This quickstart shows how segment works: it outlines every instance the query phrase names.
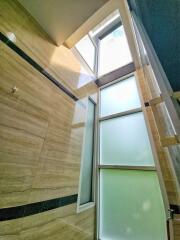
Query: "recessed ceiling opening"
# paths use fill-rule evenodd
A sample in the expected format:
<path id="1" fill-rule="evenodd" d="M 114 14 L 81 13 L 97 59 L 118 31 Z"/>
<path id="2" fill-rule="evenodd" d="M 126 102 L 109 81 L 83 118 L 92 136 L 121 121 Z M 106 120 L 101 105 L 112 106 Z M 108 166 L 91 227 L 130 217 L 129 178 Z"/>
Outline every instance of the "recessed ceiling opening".
<path id="1" fill-rule="evenodd" d="M 132 62 L 132 58 L 126 36 L 122 23 L 119 12 L 118 10 L 115 10 L 94 28 L 78 42 L 75 46 L 75 48 L 79 54 L 83 62 L 85 62 L 88 68 L 93 72 L 96 77 L 99 77 L 104 75 L 115 70 L 124 66 Z"/>

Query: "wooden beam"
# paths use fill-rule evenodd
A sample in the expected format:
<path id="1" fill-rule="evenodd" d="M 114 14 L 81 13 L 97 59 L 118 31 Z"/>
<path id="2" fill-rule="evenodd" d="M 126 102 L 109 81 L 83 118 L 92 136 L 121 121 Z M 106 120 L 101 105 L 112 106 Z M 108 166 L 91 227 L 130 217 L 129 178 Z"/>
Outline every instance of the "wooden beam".
<path id="1" fill-rule="evenodd" d="M 180 91 L 176 91 L 178 92 L 173 92 L 172 95 L 173 98 L 180 100 Z"/>
<path id="2" fill-rule="evenodd" d="M 149 99 L 149 104 L 150 106 L 154 106 L 163 102 L 163 100 L 162 95 L 161 95 L 157 97 L 150 100 Z"/>
<path id="3" fill-rule="evenodd" d="M 161 144 L 163 147 L 167 147 L 173 145 L 180 144 L 178 140 L 177 135 L 172 135 L 174 136 L 170 136 L 162 137 L 160 139 Z"/>

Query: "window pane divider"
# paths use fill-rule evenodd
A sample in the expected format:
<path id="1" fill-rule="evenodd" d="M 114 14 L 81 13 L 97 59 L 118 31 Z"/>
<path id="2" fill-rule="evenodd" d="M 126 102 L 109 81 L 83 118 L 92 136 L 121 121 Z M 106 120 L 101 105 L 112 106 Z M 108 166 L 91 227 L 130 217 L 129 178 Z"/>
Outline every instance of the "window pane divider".
<path id="1" fill-rule="evenodd" d="M 128 79 L 129 78 L 134 76 L 135 78 L 135 71 L 132 71 L 132 72 L 122 76 L 123 77 L 116 77 L 118 78 L 110 82 L 105 84 L 99 88 L 101 90 L 106 88 L 110 86 L 120 82 Z M 103 76 L 99 76 L 99 78 L 101 78 L 106 75 L 101 75 Z M 110 74 L 113 72 L 108 73 Z M 127 66 L 126 64 L 125 66 Z M 116 71 L 115 69 L 114 71 Z"/>
<path id="2" fill-rule="evenodd" d="M 129 115 L 135 113 L 142 112 L 142 108 L 140 107 L 141 108 L 136 108 L 131 110 L 125 111 L 118 113 L 110 115 L 104 117 L 100 117 L 99 120 L 100 121 L 102 121 L 118 117 Z"/>
<path id="3" fill-rule="evenodd" d="M 103 164 L 101 165 L 102 164 L 98 165 L 98 168 L 101 169 L 114 169 L 129 170 L 136 170 L 151 171 L 156 171 L 156 170 L 155 166 L 138 166 L 122 165 L 115 165 Z"/>

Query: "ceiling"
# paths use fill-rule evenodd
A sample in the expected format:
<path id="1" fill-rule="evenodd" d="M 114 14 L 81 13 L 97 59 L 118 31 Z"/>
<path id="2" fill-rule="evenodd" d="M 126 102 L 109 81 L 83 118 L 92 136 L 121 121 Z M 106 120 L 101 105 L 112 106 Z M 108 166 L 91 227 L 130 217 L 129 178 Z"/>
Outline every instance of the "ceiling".
<path id="1" fill-rule="evenodd" d="M 75 31 L 92 15 L 109 0 L 18 0 L 23 7 L 29 12 L 47 33 L 56 44 L 60 45 Z"/>

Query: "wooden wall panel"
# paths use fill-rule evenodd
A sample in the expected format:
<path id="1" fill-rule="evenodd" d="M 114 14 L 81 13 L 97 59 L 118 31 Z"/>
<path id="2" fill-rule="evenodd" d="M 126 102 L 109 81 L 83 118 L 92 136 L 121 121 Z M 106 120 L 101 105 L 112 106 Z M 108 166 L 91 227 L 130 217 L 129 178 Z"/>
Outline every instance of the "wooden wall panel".
<path id="1" fill-rule="evenodd" d="M 155 147 L 156 152 L 158 157 L 158 161 L 164 184 L 168 200 L 168 204 L 173 204 L 171 205 L 179 206 L 180 204 L 180 194 L 178 182 L 176 176 L 172 162 L 172 160 L 167 152 L 166 148 L 162 147 L 160 139 L 160 134 L 156 124 L 152 109 L 150 106 L 145 108 L 145 110 L 150 127 Z M 144 68 L 137 69 L 136 73 L 137 73 L 139 85 L 141 90 L 142 96 L 144 102 L 149 102 L 153 97 L 157 97 L 158 95 L 157 91 L 157 87 L 150 84 L 149 86 L 148 82 L 150 81 L 151 83 L 153 76 L 151 76 L 146 72 L 148 67 L 142 67 Z M 180 240 L 180 219 L 178 215 L 178 213 L 172 220 L 172 228 L 170 228 L 170 239 L 176 240 Z M 164 126 L 164 119 L 162 119 L 162 114 L 160 114 L 161 118 L 159 118 L 161 126 L 165 128 L 166 129 Z M 146 80 L 148 76 L 149 80 L 149 81 Z M 171 206 L 168 207 L 171 208 Z M 145 75 L 144 73 L 145 70 Z"/>
<path id="2" fill-rule="evenodd" d="M 180 238 L 180 214 L 177 214 L 175 217 L 174 221 L 173 219 L 173 224 L 174 236 L 174 240 L 179 240 Z"/>
<path id="3" fill-rule="evenodd" d="M 79 87 L 79 81 L 83 82 L 92 79 L 83 69 L 70 50 L 63 46 L 59 47 L 55 46 L 39 26 L 32 18 L 16 1 L 6 0 L 0 1 L 1 14 L 0 15 L 0 32 L 7 36 L 10 33 L 14 33 L 16 38 L 15 44 L 20 48 L 60 82 L 81 99 L 76 102 L 74 101 L 28 63 L 19 56 L 10 48 L 0 41 L 0 155 L 0 208 L 12 207 L 61 197 L 70 195 L 77 194 L 78 190 L 82 145 L 86 108 L 83 103 L 84 97 L 96 93 L 97 89 L 96 85 L 92 82 L 83 86 Z M 94 239 L 94 208 L 80 214 L 76 214 L 76 203 L 66 206 L 27 217 L 6 221 L 0 223 L 0 239 L 7 240 L 16 239 L 20 240 L 25 239 L 33 240 L 38 239 Z M 15 85 L 18 89 L 16 93 L 12 93 L 12 89 Z"/>
<path id="4" fill-rule="evenodd" d="M 146 112 L 150 126 L 155 146 L 158 157 L 159 162 L 166 190 L 169 202 L 171 204 L 179 205 L 180 203 L 180 196 L 179 187 L 176 180 L 174 173 L 173 166 L 171 165 L 171 161 L 168 156 L 166 152 L 166 149 L 161 146 L 159 133 L 157 128 L 153 114 L 151 107 L 146 107 Z M 138 77 L 138 80 L 140 87 L 143 99 L 144 102 L 148 102 L 154 94 L 150 89 L 146 80 L 144 76 L 143 69 L 139 68 L 136 72 Z"/>

